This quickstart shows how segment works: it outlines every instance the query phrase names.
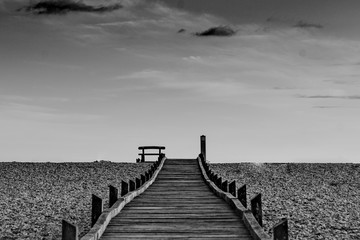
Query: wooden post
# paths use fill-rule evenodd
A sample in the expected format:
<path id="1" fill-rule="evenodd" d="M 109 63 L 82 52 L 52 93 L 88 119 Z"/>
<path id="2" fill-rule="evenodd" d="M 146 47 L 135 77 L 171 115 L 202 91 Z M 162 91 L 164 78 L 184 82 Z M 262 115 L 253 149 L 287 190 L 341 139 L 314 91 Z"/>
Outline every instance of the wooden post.
<path id="1" fill-rule="evenodd" d="M 147 182 L 149 179 L 150 179 L 148 171 L 145 172 L 145 178 Z"/>
<path id="2" fill-rule="evenodd" d="M 141 180 L 138 178 L 135 179 L 136 185 L 136 189 L 140 188 L 141 186 Z"/>
<path id="3" fill-rule="evenodd" d="M 247 207 L 247 195 L 246 184 L 245 184 L 240 188 L 239 188 L 237 192 L 238 198 L 238 199 L 246 209 Z"/>
<path id="4" fill-rule="evenodd" d="M 206 137 L 207 136 L 203 135 L 201 137 L 200 135 L 201 149 L 201 153 L 202 153 L 204 157 L 204 161 L 206 162 L 206 158 L 207 160 L 206 155 Z"/>
<path id="5" fill-rule="evenodd" d="M 227 192 L 228 192 L 228 181 L 227 180 L 221 183 L 221 187 L 222 191 Z"/>
<path id="6" fill-rule="evenodd" d="M 217 187 L 221 189 L 222 179 L 222 177 L 220 177 L 218 178 L 216 183 Z"/>
<path id="7" fill-rule="evenodd" d="M 286 218 L 282 218 L 280 222 L 276 224 L 273 228 L 273 240 L 287 240 L 289 239 L 288 234 L 288 222 Z"/>
<path id="8" fill-rule="evenodd" d="M 209 179 L 210 177 L 210 175 L 211 171 L 208 167 L 208 170 L 206 171 L 206 175 Z"/>
<path id="9" fill-rule="evenodd" d="M 146 176 L 142 174 L 141 175 L 141 185 L 144 185 L 146 181 Z"/>
<path id="10" fill-rule="evenodd" d="M 129 184 L 127 182 L 123 181 L 121 183 L 121 197 L 122 197 L 128 193 L 129 191 Z"/>
<path id="11" fill-rule="evenodd" d="M 214 185 L 216 185 L 218 177 L 218 176 L 219 175 L 215 174 L 212 181 L 216 184 Z"/>
<path id="12" fill-rule="evenodd" d="M 131 192 L 135 190 L 136 189 L 136 185 L 134 181 L 133 180 L 129 180 L 129 191 Z"/>
<path id="13" fill-rule="evenodd" d="M 166 154 L 161 153 L 161 155 L 160 153 L 158 159 L 159 165 L 161 161 L 165 155 Z"/>
<path id="14" fill-rule="evenodd" d="M 212 172 L 211 171 L 209 178 L 211 181 L 214 181 L 214 176 L 216 175 Z"/>
<path id="15" fill-rule="evenodd" d="M 111 185 L 109 185 L 109 208 L 113 206 L 112 205 L 118 200 L 118 189 L 115 187 Z"/>
<path id="16" fill-rule="evenodd" d="M 103 204 L 102 199 L 93 194 L 92 195 L 92 204 L 91 221 L 91 227 L 93 227 L 96 222 L 101 214 L 103 210 Z"/>
<path id="17" fill-rule="evenodd" d="M 255 197 L 251 199 L 251 210 L 255 218 L 258 222 L 261 227 L 263 227 L 262 214 L 262 208 L 261 197 L 261 193 L 255 196 Z"/>
<path id="18" fill-rule="evenodd" d="M 62 240 L 78 240 L 78 228 L 77 226 L 70 223 L 65 220 L 62 220 Z"/>
<path id="19" fill-rule="evenodd" d="M 235 198 L 236 196 L 236 180 L 233 180 L 229 185 L 229 193 L 233 195 Z"/>

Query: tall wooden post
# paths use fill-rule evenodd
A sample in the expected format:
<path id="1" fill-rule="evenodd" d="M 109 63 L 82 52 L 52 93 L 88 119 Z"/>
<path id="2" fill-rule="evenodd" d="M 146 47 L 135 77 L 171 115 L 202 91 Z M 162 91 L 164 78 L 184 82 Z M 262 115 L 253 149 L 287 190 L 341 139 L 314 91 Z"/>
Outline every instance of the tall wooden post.
<path id="1" fill-rule="evenodd" d="M 100 216 L 103 210 L 103 204 L 102 199 L 93 194 L 92 195 L 92 203 L 91 220 L 91 226 L 92 228 Z"/>
<path id="2" fill-rule="evenodd" d="M 273 228 L 273 240 L 288 240 L 288 222 L 286 218 L 282 218 L 280 222 L 276 224 Z"/>
<path id="3" fill-rule="evenodd" d="M 109 209 L 118 199 L 118 189 L 115 187 L 111 185 L 109 185 Z"/>
<path id="4" fill-rule="evenodd" d="M 206 137 L 205 135 L 201 135 L 200 137 L 201 147 L 201 153 L 203 154 L 205 162 L 206 162 L 206 158 L 207 160 L 206 155 Z"/>
<path id="5" fill-rule="evenodd" d="M 78 240 L 78 227 L 70 223 L 65 220 L 62 220 L 62 240 Z"/>
<path id="6" fill-rule="evenodd" d="M 255 196 L 255 197 L 251 199 L 251 210 L 255 218 L 258 222 L 261 227 L 263 227 L 262 214 L 262 208 L 261 197 L 261 193 Z"/>

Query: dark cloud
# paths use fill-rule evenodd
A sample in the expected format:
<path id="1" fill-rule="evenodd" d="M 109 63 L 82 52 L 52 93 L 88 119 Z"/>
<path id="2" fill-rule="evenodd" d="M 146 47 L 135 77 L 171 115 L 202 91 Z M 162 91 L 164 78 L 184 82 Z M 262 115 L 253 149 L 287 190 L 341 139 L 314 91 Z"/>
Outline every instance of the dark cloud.
<path id="1" fill-rule="evenodd" d="M 324 26 L 320 24 L 311 23 L 300 20 L 300 21 L 297 22 L 294 26 L 294 27 L 303 28 L 316 28 L 320 29 L 325 27 Z"/>
<path id="2" fill-rule="evenodd" d="M 115 4 L 107 6 L 100 5 L 98 6 L 92 6 L 78 1 L 70 0 L 44 0 L 21 9 L 19 10 L 23 10 L 37 14 L 65 14 L 69 12 L 97 12 L 99 13 L 113 11 L 122 8 L 122 5 L 118 4 Z"/>
<path id="3" fill-rule="evenodd" d="M 217 26 L 219 27 L 215 27 L 209 28 L 209 29 L 202 32 L 198 32 L 194 34 L 197 36 L 231 36 L 235 34 L 237 32 L 231 28 L 227 26 Z"/>

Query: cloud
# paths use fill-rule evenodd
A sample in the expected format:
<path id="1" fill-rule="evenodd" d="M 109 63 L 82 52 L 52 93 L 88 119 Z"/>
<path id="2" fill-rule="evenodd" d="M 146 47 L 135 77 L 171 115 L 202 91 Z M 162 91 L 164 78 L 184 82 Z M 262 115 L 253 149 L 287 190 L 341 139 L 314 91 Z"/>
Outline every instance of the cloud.
<path id="1" fill-rule="evenodd" d="M 76 122 L 89 121 L 97 121 L 102 120 L 106 117 L 102 115 L 84 113 L 72 112 L 68 112 L 62 111 L 56 108 L 51 107 L 47 107 L 39 105 L 29 104 L 31 103 L 24 103 L 8 102 L 0 104 L 0 112 L 2 116 L 6 116 L 6 118 L 13 119 L 29 120 L 34 121 L 55 122 L 72 123 Z"/>
<path id="2" fill-rule="evenodd" d="M 188 57 L 183 57 L 182 59 L 187 62 L 194 63 L 203 63 L 204 61 L 204 59 L 200 56 L 190 56 Z"/>
<path id="3" fill-rule="evenodd" d="M 102 5 L 98 6 L 93 6 L 86 4 L 82 2 L 71 0 L 59 0 L 55 1 L 49 0 L 43 0 L 37 3 L 32 4 L 24 8 L 26 11 L 35 13 L 36 14 L 65 14 L 69 12 L 95 12 L 100 13 L 112 11 L 122 8 L 122 5 L 116 4 L 105 6 Z"/>
<path id="4" fill-rule="evenodd" d="M 324 26 L 320 24 L 311 23 L 301 20 L 297 22 L 294 26 L 294 27 L 301 28 L 315 28 L 320 29 L 324 28 Z"/>
<path id="5" fill-rule="evenodd" d="M 212 27 L 204 31 L 198 32 L 194 34 L 197 36 L 232 36 L 236 34 L 236 31 L 231 28 L 232 27 L 226 26 L 220 26 L 216 27 Z"/>
<path id="6" fill-rule="evenodd" d="M 338 99 L 355 100 L 360 100 L 360 95 L 352 95 L 344 96 L 328 95 L 319 95 L 305 96 L 303 95 L 298 97 L 302 98 L 319 99 Z"/>

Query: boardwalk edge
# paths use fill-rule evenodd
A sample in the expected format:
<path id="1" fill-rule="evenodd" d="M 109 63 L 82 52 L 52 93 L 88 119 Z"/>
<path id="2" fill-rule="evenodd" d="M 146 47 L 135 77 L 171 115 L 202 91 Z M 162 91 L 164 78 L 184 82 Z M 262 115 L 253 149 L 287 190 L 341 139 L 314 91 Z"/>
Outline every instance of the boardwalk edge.
<path id="1" fill-rule="evenodd" d="M 83 236 L 80 240 L 97 240 L 101 237 L 113 217 L 114 218 L 117 214 L 119 214 L 126 204 L 133 200 L 136 197 L 145 191 L 156 179 L 158 174 L 161 170 L 167 157 L 163 157 L 159 166 L 150 179 L 142 186 L 138 189 L 132 192 L 130 192 L 124 196 L 118 199 L 111 208 L 106 209 L 100 216 L 97 221 L 87 234 Z"/>
<path id="2" fill-rule="evenodd" d="M 253 215 L 251 211 L 245 208 L 238 199 L 229 193 L 223 191 L 214 184 L 208 177 L 204 168 L 200 157 L 198 157 L 197 160 L 204 180 L 211 190 L 218 196 L 224 199 L 236 212 L 243 220 L 246 226 L 254 240 L 270 240 L 272 239 L 263 229 L 256 220 Z"/>

